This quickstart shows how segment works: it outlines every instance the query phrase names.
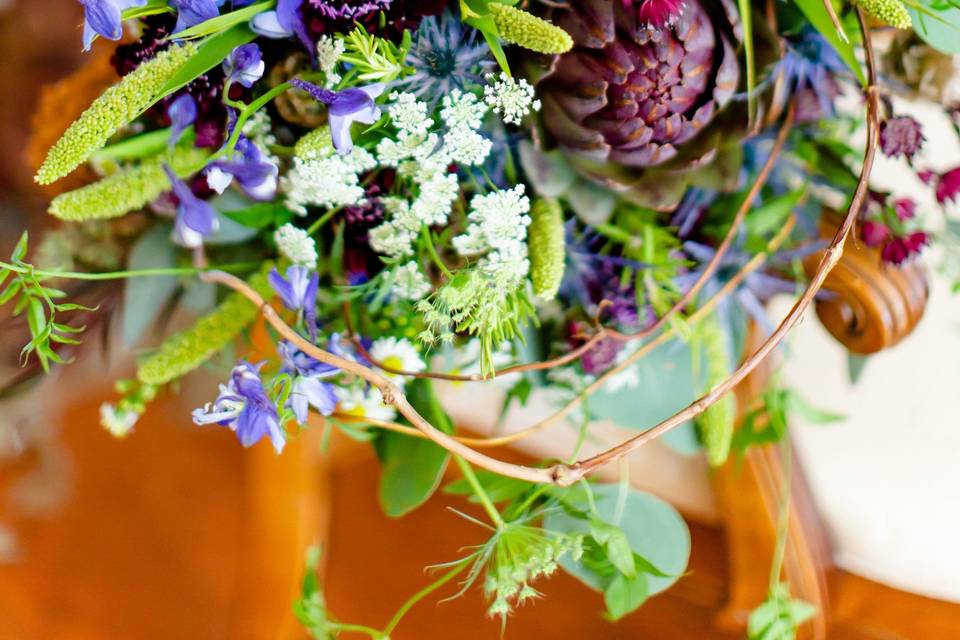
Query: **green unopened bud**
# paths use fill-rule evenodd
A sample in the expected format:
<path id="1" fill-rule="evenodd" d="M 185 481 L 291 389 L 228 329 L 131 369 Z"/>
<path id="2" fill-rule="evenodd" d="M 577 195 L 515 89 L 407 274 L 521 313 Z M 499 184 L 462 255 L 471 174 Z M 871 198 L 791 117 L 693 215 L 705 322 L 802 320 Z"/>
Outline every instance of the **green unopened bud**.
<path id="1" fill-rule="evenodd" d="M 488 6 L 491 15 L 498 30 L 500 38 L 506 41 L 536 52 L 547 54 L 560 54 L 569 51 L 573 46 L 573 40 L 567 32 L 549 22 L 524 11 L 508 5 L 491 2 Z"/>
<path id="2" fill-rule="evenodd" d="M 295 145 L 294 151 L 296 157 L 305 159 L 314 158 L 324 158 L 332 155 L 334 151 L 331 132 L 328 126 L 323 126 L 308 133 L 299 139 Z"/>
<path id="3" fill-rule="evenodd" d="M 256 319 L 260 309 L 240 293 L 232 293 L 213 311 L 200 319 L 191 327 L 167 339 L 159 350 L 140 364 L 137 375 L 141 383 L 160 386 L 173 381 L 196 369 L 225 348 L 248 326 Z M 250 285 L 264 297 L 270 295 L 271 290 L 265 274 L 259 273 L 250 279 Z"/>
<path id="4" fill-rule="evenodd" d="M 67 130 L 49 152 L 35 179 L 39 184 L 50 184 L 69 174 L 90 158 L 92 154 L 104 146 L 112 135 L 135 119 L 156 101 L 167 82 L 197 50 L 197 44 L 189 43 L 182 46 L 173 46 L 145 62 L 115 85 L 105 91 Z"/>
<path id="5" fill-rule="evenodd" d="M 565 233 L 561 206 L 555 199 L 541 198 L 533 203 L 531 210 L 532 221 L 528 229 L 528 240 L 531 269 L 530 270 L 534 293 L 543 300 L 553 300 L 559 289 L 565 271 Z"/>
<path id="6" fill-rule="evenodd" d="M 138 166 L 122 170 L 97 182 L 57 196 L 51 203 L 49 213 L 65 221 L 81 221 L 114 218 L 140 209 L 172 187 L 163 168 L 164 163 L 168 163 L 177 175 L 184 177 L 196 169 L 207 155 L 206 151 L 190 147 L 183 147 L 163 156 L 145 161 Z"/>
<path id="7" fill-rule="evenodd" d="M 904 3 L 900 0 L 858 0 L 857 4 L 863 9 L 863 11 L 875 19 L 888 25 L 900 29 L 908 29 L 912 27 L 912 19 Z"/>

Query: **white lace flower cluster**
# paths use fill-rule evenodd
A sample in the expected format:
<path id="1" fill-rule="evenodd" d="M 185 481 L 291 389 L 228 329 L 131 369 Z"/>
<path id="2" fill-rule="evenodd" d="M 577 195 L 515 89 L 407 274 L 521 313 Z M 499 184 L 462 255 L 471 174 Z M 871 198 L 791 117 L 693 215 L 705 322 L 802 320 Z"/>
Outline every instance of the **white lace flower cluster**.
<path id="1" fill-rule="evenodd" d="M 322 35 L 318 41 L 316 47 L 317 56 L 316 59 L 318 68 L 325 74 L 325 85 L 330 89 L 340 82 L 342 78 L 337 69 L 340 58 L 346 50 L 346 44 L 344 40 L 339 38 L 335 38 L 328 35 Z"/>
<path id="2" fill-rule="evenodd" d="M 529 273 L 530 265 L 526 240 L 528 227 L 532 221 L 529 215 L 531 204 L 525 193 L 525 185 L 519 184 L 512 189 L 496 191 L 488 194 L 474 196 L 470 204 L 471 209 L 468 215 L 469 225 L 463 234 L 453 239 L 453 245 L 460 254 L 467 257 L 483 255 L 476 265 L 504 288 L 515 289 Z"/>
<path id="3" fill-rule="evenodd" d="M 502 117 L 505 123 L 519 125 L 524 117 L 532 111 L 539 111 L 541 107 L 541 101 L 535 98 L 535 89 L 524 79 L 516 80 L 502 72 L 498 77 L 490 74 L 485 77 L 489 83 L 485 88 L 484 95 L 486 104 Z"/>
<path id="4" fill-rule="evenodd" d="M 314 269 L 317 265 L 318 255 L 315 242 L 306 231 L 288 223 L 279 228 L 275 233 L 275 239 L 279 252 L 288 258 L 292 263 Z"/>
<path id="5" fill-rule="evenodd" d="M 337 207 L 354 205 L 364 201 L 365 191 L 360 182 L 359 175 L 376 167 L 377 162 L 374 156 L 359 146 L 354 147 L 350 154 L 342 155 L 335 153 L 332 144 L 320 146 L 301 157 L 295 158 L 293 166 L 281 183 L 287 196 L 286 204 L 289 209 L 299 215 L 307 215 L 307 206 L 326 207 Z"/>
<path id="6" fill-rule="evenodd" d="M 393 274 L 394 279 L 392 291 L 398 298 L 413 301 L 418 301 L 424 298 L 432 290 L 432 286 L 415 261 L 410 261 L 405 264 L 395 268 Z"/>

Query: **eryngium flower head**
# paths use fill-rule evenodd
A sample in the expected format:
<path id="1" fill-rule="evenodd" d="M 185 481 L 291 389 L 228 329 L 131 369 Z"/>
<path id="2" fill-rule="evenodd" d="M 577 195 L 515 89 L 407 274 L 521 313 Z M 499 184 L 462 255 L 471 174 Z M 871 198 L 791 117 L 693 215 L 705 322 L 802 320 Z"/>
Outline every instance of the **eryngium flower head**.
<path id="1" fill-rule="evenodd" d="M 597 160 L 639 169 L 660 164 L 676 156 L 680 147 L 694 138 L 731 99 L 739 82 L 739 65 L 735 48 L 737 12 L 729 0 L 714 3 L 691 0 L 673 26 L 661 29 L 649 28 L 618 0 L 584 0 L 556 13 L 552 21 L 572 35 L 576 45 L 572 51 L 556 58 L 550 71 L 539 82 L 539 94 L 544 103 L 543 122 L 558 144 L 571 152 Z"/>

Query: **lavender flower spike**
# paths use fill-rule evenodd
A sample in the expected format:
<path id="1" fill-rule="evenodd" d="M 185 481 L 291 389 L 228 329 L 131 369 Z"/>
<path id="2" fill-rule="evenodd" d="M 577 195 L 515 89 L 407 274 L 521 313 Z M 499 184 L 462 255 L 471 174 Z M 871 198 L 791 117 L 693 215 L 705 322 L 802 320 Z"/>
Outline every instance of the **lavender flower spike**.
<path id="1" fill-rule="evenodd" d="M 326 89 L 317 85 L 295 78 L 290 82 L 295 86 L 307 92 L 317 100 L 328 106 L 329 123 L 334 147 L 340 155 L 347 155 L 352 152 L 353 144 L 349 129 L 353 123 L 373 124 L 380 118 L 381 112 L 374 100 L 385 91 L 385 84 L 377 83 L 363 87 L 346 89 L 338 92 Z"/>
<path id="2" fill-rule="evenodd" d="M 259 46 L 255 42 L 235 47 L 223 64 L 224 70 L 230 82 L 236 82 L 245 87 L 249 88 L 264 75 L 265 66 Z"/>
<path id="3" fill-rule="evenodd" d="M 302 312 L 312 338 L 316 339 L 316 302 L 319 280 L 318 274 L 300 265 L 293 265 L 286 270 L 286 279 L 274 268 L 268 276 L 269 283 L 280 297 L 286 307 L 293 311 Z"/>
<path id="4" fill-rule="evenodd" d="M 281 453 L 285 445 L 285 436 L 280 426 L 279 416 L 276 407 L 265 391 L 259 372 L 262 364 L 255 366 L 246 361 L 240 361 L 232 371 L 231 378 L 227 385 L 221 385 L 220 393 L 215 402 L 193 412 L 193 419 L 196 425 L 220 424 L 233 430 L 244 447 L 250 447 L 265 437 L 269 438 L 277 454 Z"/>
<path id="5" fill-rule="evenodd" d="M 198 198 L 184 182 L 179 179 L 175 173 L 169 166 L 165 165 L 164 169 L 172 185 L 172 190 L 178 201 L 174 230 L 174 241 L 187 248 L 196 248 L 202 246 L 204 237 L 217 230 L 219 225 L 215 210 L 206 202 Z"/>
<path id="6" fill-rule="evenodd" d="M 96 34 L 113 41 L 120 40 L 122 34 L 122 12 L 128 8 L 145 6 L 148 0 L 79 0 L 84 9 L 83 42 L 83 51 L 89 51 Z"/>

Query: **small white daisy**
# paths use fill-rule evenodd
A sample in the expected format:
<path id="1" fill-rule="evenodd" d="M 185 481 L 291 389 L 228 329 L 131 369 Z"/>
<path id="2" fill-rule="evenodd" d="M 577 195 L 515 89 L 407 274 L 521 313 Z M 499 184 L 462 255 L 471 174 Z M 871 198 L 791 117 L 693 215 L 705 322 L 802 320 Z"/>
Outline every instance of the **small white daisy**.
<path id="1" fill-rule="evenodd" d="M 140 414 L 129 410 L 119 408 L 113 404 L 109 403 L 103 403 L 100 408 L 100 418 L 101 426 L 109 432 L 113 436 L 121 439 L 126 437 L 132 432 L 135 425 L 140 418 Z"/>
<path id="2" fill-rule="evenodd" d="M 359 418 L 366 418 L 383 421 L 393 421 L 396 417 L 396 410 L 391 406 L 384 404 L 382 396 L 378 389 L 372 387 L 366 390 L 362 385 L 345 388 L 337 388 L 336 393 L 339 401 L 338 412 Z"/>
<path id="3" fill-rule="evenodd" d="M 369 351 L 372 358 L 387 367 L 398 370 L 413 372 L 420 372 L 427 368 L 417 349 L 411 342 L 403 338 L 385 337 L 375 341 Z M 396 383 L 402 385 L 407 379 L 403 376 L 387 373 L 387 377 Z"/>

